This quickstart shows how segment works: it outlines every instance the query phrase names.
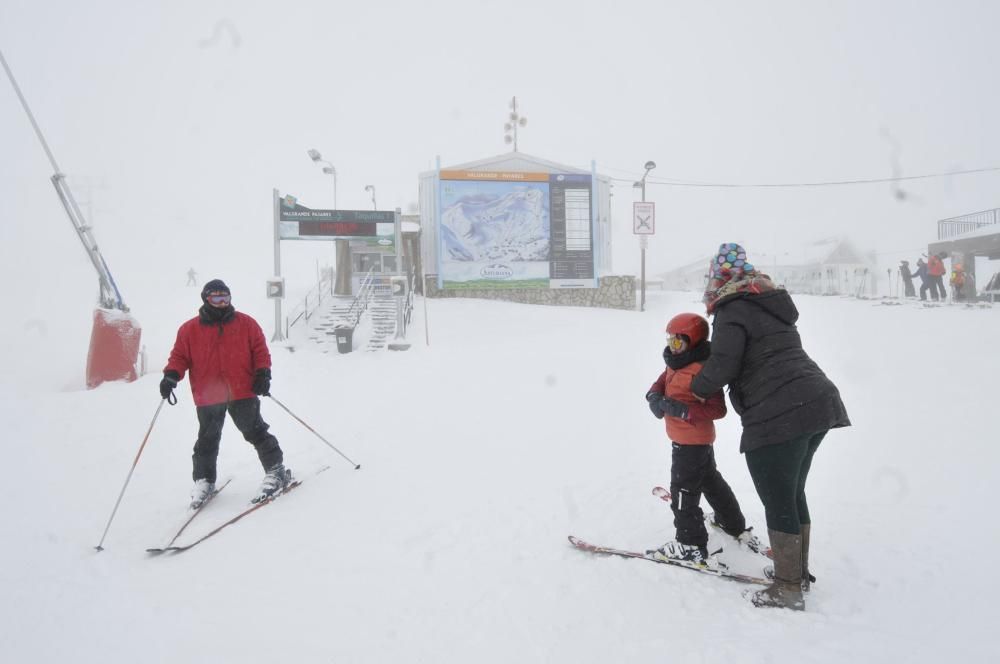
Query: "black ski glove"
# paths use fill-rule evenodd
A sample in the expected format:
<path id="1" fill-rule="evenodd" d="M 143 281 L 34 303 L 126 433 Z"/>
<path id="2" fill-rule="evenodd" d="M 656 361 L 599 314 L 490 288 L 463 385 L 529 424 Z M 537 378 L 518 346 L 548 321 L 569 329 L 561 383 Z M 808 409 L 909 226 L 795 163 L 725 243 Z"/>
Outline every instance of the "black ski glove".
<path id="1" fill-rule="evenodd" d="M 657 405 L 665 415 L 688 420 L 689 410 L 688 406 L 684 403 L 668 397 L 662 397 Z"/>
<path id="2" fill-rule="evenodd" d="M 271 371 L 268 367 L 256 370 L 252 386 L 252 391 L 259 396 L 270 396 Z"/>
<path id="3" fill-rule="evenodd" d="M 655 391 L 651 391 L 646 394 L 646 398 L 649 407 L 654 416 L 658 419 L 662 419 L 664 415 L 659 405 L 660 400 L 664 398 L 662 394 Z"/>
<path id="4" fill-rule="evenodd" d="M 171 370 L 164 372 L 164 376 L 159 385 L 159 392 L 162 399 L 169 399 L 172 395 L 173 390 L 180 380 L 180 375 L 176 372 Z"/>

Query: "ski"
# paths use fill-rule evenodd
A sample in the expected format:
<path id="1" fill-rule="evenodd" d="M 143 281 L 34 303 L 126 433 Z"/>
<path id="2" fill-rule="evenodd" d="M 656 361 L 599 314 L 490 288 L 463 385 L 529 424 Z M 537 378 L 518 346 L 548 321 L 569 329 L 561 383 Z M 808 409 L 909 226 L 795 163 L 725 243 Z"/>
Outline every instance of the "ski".
<path id="1" fill-rule="evenodd" d="M 668 489 L 661 486 L 655 486 L 652 490 L 653 495 L 668 503 L 671 503 L 671 495 Z M 742 546 L 740 547 L 772 560 L 773 558 L 770 547 L 765 548 L 761 550 L 756 551 L 749 547 Z M 710 515 L 706 514 L 705 519 L 706 523 L 721 533 L 725 534 L 729 537 L 733 537 L 725 532 L 721 527 Z"/>
<path id="2" fill-rule="evenodd" d="M 187 551 L 217 534 L 226 528 L 236 523 L 245 517 L 263 507 L 272 503 L 279 498 L 285 495 L 302 484 L 303 479 L 293 479 L 282 491 L 266 499 L 252 505 L 215 528 L 206 534 L 186 545 L 178 546 L 171 546 L 164 548 L 164 552 L 179 553 Z M 317 475 L 328 469 L 331 466 L 324 466 L 314 474 Z"/>
<path id="3" fill-rule="evenodd" d="M 679 567 L 705 574 L 740 582 L 763 585 L 770 585 L 771 581 L 765 578 L 750 576 L 729 571 L 726 567 L 720 564 L 720 567 L 707 567 L 681 561 L 658 559 L 639 552 L 594 545 L 572 535 L 568 537 L 570 543 L 577 549 L 598 555 L 606 555 L 647 560 L 647 561 Z"/>
<path id="4" fill-rule="evenodd" d="M 173 536 L 163 547 L 147 548 L 145 552 L 155 555 L 160 554 L 169 549 L 195 518 L 233 479 L 229 478 L 220 486 L 213 491 L 197 508 L 189 509 L 190 514 Z"/>

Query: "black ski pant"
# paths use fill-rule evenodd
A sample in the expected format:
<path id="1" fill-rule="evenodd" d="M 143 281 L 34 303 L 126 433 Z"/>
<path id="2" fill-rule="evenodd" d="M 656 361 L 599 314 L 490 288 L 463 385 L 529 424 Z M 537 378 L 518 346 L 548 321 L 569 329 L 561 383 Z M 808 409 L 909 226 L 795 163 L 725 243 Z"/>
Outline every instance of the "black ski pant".
<path id="1" fill-rule="evenodd" d="M 931 293 L 934 300 L 940 299 L 945 301 L 947 298 L 947 292 L 944 285 L 943 275 L 933 275 L 931 278 Z"/>
<path id="2" fill-rule="evenodd" d="M 911 278 L 903 278 L 904 288 L 904 297 L 913 297 L 916 295 L 914 287 Z"/>
<path id="3" fill-rule="evenodd" d="M 193 480 L 205 479 L 213 483 L 217 480 L 216 466 L 222 430 L 227 410 L 234 423 L 246 440 L 254 446 L 264 470 L 283 462 L 283 453 L 276 438 L 268 432 L 269 426 L 261 417 L 259 397 L 252 398 L 205 406 L 196 407 L 199 424 L 199 434 L 193 452 Z"/>
<path id="4" fill-rule="evenodd" d="M 920 300 L 927 300 L 926 295 L 927 291 L 932 289 L 932 284 L 933 283 L 929 280 L 922 280 L 920 290 Z M 937 301 L 936 289 L 933 289 L 932 292 L 932 298 Z"/>
<path id="5" fill-rule="evenodd" d="M 805 484 L 814 454 L 828 431 L 806 434 L 782 443 L 767 445 L 746 453 L 746 462 L 757 492 L 764 507 L 768 529 L 790 534 L 800 534 L 802 525 L 811 524 L 805 492 Z"/>
<path id="6" fill-rule="evenodd" d="M 671 502 L 677 541 L 683 544 L 705 547 L 709 541 L 704 522 L 704 515 L 699 504 L 702 493 L 715 512 L 715 519 L 725 531 L 734 536 L 746 529 L 745 519 L 734 493 L 717 469 L 712 445 L 683 445 L 672 442 L 671 480 L 670 484 Z"/>

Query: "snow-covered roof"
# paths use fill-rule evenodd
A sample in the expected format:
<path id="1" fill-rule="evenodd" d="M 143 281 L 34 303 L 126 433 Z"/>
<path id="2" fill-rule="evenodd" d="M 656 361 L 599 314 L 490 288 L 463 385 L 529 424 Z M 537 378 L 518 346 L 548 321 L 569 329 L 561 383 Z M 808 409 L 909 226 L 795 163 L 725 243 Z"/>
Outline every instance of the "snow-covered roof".
<path id="1" fill-rule="evenodd" d="M 512 172 L 535 172 L 556 173 L 589 174 L 588 170 L 551 161 L 521 152 L 511 152 L 461 164 L 442 166 L 442 170 L 465 170 L 470 171 L 493 170 Z M 420 174 L 421 176 L 432 175 L 437 171 L 428 171 Z"/>

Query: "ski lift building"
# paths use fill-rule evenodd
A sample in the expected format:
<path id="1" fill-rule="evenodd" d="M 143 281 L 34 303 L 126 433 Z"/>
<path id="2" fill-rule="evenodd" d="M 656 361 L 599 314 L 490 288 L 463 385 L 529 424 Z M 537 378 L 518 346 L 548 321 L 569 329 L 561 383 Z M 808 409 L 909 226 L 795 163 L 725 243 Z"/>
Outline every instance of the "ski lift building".
<path id="1" fill-rule="evenodd" d="M 769 275 L 775 282 L 793 293 L 824 295 L 856 295 L 873 296 L 877 291 L 877 277 L 874 261 L 857 250 L 850 241 L 840 236 L 821 240 L 794 250 L 765 252 L 748 247 L 748 257 L 757 270 Z M 711 256 L 663 274 L 665 288 L 680 290 L 702 290 L 706 284 Z"/>

